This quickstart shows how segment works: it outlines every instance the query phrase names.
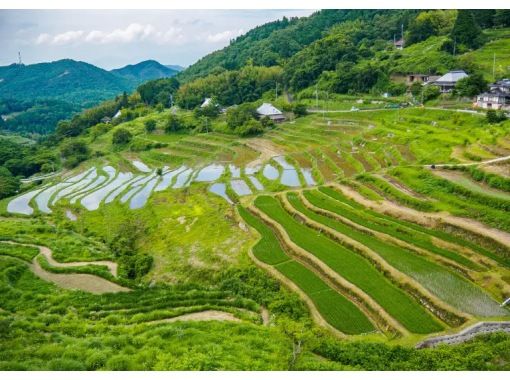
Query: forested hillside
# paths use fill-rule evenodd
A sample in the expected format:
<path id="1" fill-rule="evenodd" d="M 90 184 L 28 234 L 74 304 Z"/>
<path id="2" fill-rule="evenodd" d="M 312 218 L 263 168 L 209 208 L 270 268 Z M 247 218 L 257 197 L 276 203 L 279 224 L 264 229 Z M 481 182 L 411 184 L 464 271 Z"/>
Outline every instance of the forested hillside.
<path id="1" fill-rule="evenodd" d="M 120 93 L 134 89 L 135 84 L 126 79 L 121 78 L 105 70 L 84 62 L 80 62 L 69 59 L 59 61 L 29 65 L 21 65 L 13 64 L 9 66 L 0 67 L 0 98 L 12 98 L 20 100 L 51 99 L 63 100 L 69 103 L 80 104 L 85 106 L 96 104 L 98 100 L 106 100 Z"/>
<path id="2" fill-rule="evenodd" d="M 417 10 L 322 10 L 308 17 L 288 19 L 287 18 L 262 25 L 237 38 L 227 47 L 206 56 L 179 74 L 179 80 L 185 82 L 197 77 L 226 70 L 233 70 L 238 69 L 250 62 L 258 66 L 269 66 L 280 65 L 306 46 L 324 36 L 332 26 L 349 21 L 359 20 L 365 22 L 372 21 L 385 31 L 384 37 L 392 38 L 394 34 L 399 32 L 401 23 L 407 24 Z"/>

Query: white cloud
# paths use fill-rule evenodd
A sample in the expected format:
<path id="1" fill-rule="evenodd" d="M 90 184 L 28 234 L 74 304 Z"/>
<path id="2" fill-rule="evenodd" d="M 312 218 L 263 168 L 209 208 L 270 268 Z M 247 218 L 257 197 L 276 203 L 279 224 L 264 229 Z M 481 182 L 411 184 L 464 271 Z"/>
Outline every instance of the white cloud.
<path id="1" fill-rule="evenodd" d="M 214 34 L 208 34 L 206 38 L 207 41 L 213 43 L 226 42 L 242 34 L 244 30 L 240 29 L 236 31 L 228 30 Z"/>
<path id="2" fill-rule="evenodd" d="M 64 33 L 58 34 L 53 37 L 51 41 L 52 44 L 58 45 L 62 45 L 72 43 L 77 41 L 83 36 L 84 32 L 80 30 L 78 31 L 68 31 Z"/>
<path id="3" fill-rule="evenodd" d="M 42 33 L 36 38 L 35 43 L 39 45 L 40 44 L 42 44 L 47 43 L 51 41 L 51 35 L 47 33 Z"/>
<path id="4" fill-rule="evenodd" d="M 150 24 L 131 23 L 127 27 L 115 29 L 111 31 L 92 30 L 88 32 L 80 31 L 68 31 L 63 33 L 57 34 L 53 36 L 47 33 L 43 33 L 38 36 L 35 41 L 36 44 L 48 44 L 61 45 L 76 42 L 99 44 L 124 44 L 141 41 L 147 41 L 159 44 L 179 44 L 185 42 L 185 36 L 181 27 L 171 27 L 166 30 L 159 30 Z"/>

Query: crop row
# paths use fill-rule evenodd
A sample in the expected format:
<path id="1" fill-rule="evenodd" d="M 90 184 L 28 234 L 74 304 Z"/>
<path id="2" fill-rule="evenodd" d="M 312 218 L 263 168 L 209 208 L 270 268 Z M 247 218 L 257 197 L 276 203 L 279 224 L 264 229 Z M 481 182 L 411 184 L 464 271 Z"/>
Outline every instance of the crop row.
<path id="1" fill-rule="evenodd" d="M 290 193 L 287 198 L 293 207 L 307 217 L 331 228 L 359 242 L 374 251 L 393 267 L 413 278 L 432 293 L 442 300 L 458 309 L 471 314 L 484 316 L 499 315 L 501 310 L 498 304 L 494 301 L 477 286 L 466 279 L 442 266 L 423 257 L 410 250 L 381 240 L 372 235 L 360 231 L 336 219 L 320 214 L 308 209 L 295 194 Z M 334 202 L 317 191 L 305 191 L 304 197 L 312 204 L 318 207 Z"/>
<path id="2" fill-rule="evenodd" d="M 428 251 L 451 260 L 467 268 L 475 270 L 481 269 L 480 266 L 459 253 L 433 245 L 431 235 L 456 243 L 459 242 L 447 234 L 425 228 L 415 224 L 407 222 L 368 210 L 358 203 L 353 201 L 331 188 L 327 187 L 322 187 L 318 190 L 329 197 L 332 201 L 323 200 L 321 204 L 317 206 L 341 215 L 360 225 L 375 231 L 384 233 Z M 471 249 L 472 245 L 465 243 Z"/>
<path id="3" fill-rule="evenodd" d="M 428 333 L 442 330 L 441 325 L 409 295 L 394 285 L 368 261 L 359 255 L 318 232 L 301 224 L 290 215 L 280 204 L 276 199 L 268 196 L 260 196 L 255 201 L 255 206 L 283 227 L 293 242 L 317 258 L 342 277 L 366 293 L 407 329 L 412 332 L 419 333 Z"/>
<path id="4" fill-rule="evenodd" d="M 261 238 L 253 248 L 253 253 L 257 259 L 267 264 L 271 265 L 301 289 L 312 301 L 323 318 L 333 327 L 347 334 L 357 334 L 369 332 L 374 330 L 373 325 L 361 311 L 350 301 L 327 285 L 320 277 L 300 263 L 290 258 L 284 251 L 272 230 L 259 219 L 243 208 L 239 207 L 239 212 L 245 221 L 260 234 Z"/>

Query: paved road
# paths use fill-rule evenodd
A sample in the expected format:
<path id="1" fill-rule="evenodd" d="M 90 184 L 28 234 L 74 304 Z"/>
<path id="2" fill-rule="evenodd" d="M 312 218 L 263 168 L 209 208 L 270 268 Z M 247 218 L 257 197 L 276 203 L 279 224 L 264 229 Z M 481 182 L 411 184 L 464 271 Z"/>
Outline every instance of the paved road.
<path id="1" fill-rule="evenodd" d="M 312 113 L 341 113 L 362 112 L 366 112 L 387 111 L 394 111 L 406 109 L 418 109 L 439 110 L 444 111 L 465 113 L 482 116 L 485 116 L 486 113 L 473 110 L 465 109 L 450 109 L 438 107 L 421 107 L 417 106 L 417 107 L 393 108 L 378 108 L 360 109 L 356 111 L 348 110 L 327 110 L 307 109 L 307 112 Z"/>
<path id="2" fill-rule="evenodd" d="M 478 162 L 462 163 L 439 164 L 434 164 L 435 168 L 438 168 L 452 166 L 467 166 L 484 165 L 488 165 L 505 161 L 510 160 L 510 156 L 506 156 L 493 159 Z M 428 165 L 423 165 L 423 167 L 430 167 L 433 165 L 431 164 L 426 164 Z"/>

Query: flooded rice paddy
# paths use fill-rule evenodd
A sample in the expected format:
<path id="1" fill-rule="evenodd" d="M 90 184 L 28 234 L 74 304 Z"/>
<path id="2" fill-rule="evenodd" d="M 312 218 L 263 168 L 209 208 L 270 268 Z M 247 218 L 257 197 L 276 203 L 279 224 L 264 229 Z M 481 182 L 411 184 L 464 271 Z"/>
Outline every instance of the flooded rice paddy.
<path id="1" fill-rule="evenodd" d="M 16 214 L 31 215 L 35 212 L 48 214 L 52 213 L 52 207 L 67 203 L 80 205 L 89 211 L 97 210 L 102 206 L 116 201 L 128 205 L 130 209 L 138 209 L 145 206 L 153 193 L 173 189 L 183 189 L 194 183 L 211 183 L 207 191 L 223 198 L 229 203 L 233 204 L 232 195 L 240 197 L 266 190 L 264 184 L 268 181 L 276 181 L 288 187 L 311 186 L 316 185 L 311 169 L 297 167 L 291 164 L 282 156 L 277 156 L 269 163 L 252 167 L 238 167 L 232 164 L 213 163 L 198 169 L 183 165 L 172 168 L 164 166 L 158 176 L 156 168 L 152 168 L 138 160 L 130 161 L 139 173 L 119 172 L 114 166 L 93 167 L 59 180 L 52 179 L 42 186 L 11 199 L 7 206 L 7 212 Z M 75 220 L 67 210 L 65 214 L 71 220 Z"/>

